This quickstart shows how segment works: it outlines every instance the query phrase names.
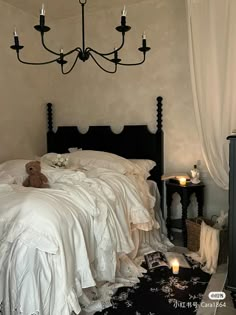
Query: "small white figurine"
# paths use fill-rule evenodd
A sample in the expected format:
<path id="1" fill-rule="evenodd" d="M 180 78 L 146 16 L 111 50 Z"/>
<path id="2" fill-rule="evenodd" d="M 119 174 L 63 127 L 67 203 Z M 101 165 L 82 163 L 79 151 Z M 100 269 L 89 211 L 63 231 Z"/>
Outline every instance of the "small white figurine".
<path id="1" fill-rule="evenodd" d="M 197 165 L 194 165 L 194 167 L 191 171 L 191 181 L 193 184 L 197 184 L 200 183 L 200 178 L 199 180 L 200 176 L 200 173 L 198 169 L 197 170 Z"/>

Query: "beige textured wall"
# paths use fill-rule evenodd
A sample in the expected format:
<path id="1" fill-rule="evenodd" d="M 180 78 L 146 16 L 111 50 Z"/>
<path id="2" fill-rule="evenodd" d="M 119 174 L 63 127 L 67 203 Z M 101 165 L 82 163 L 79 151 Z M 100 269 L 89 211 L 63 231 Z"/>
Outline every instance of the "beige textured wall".
<path id="1" fill-rule="evenodd" d="M 0 59 L 1 73 L 0 79 L 1 93 L 1 107 L 0 160 L 21 157 L 31 157 L 45 153 L 45 129 L 46 125 L 44 111 L 46 102 L 52 102 L 56 107 L 55 124 L 77 124 L 83 129 L 92 124 L 111 124 L 115 130 L 120 130 L 124 124 L 148 124 L 151 130 L 155 130 L 156 98 L 160 94 L 164 99 L 165 163 L 166 172 L 179 171 L 189 171 L 196 162 L 200 161 L 201 174 L 206 184 L 206 203 L 209 216 L 227 208 L 227 193 L 216 187 L 210 178 L 203 161 L 194 117 L 188 58 L 186 13 L 184 0 L 132 0 L 127 3 L 128 12 L 127 23 L 133 27 L 126 37 L 126 45 L 121 57 L 125 61 L 139 60 L 139 53 L 137 49 L 141 43 L 141 34 L 145 30 L 148 42 L 152 48 L 144 65 L 139 67 L 123 67 L 114 75 L 105 74 L 90 60 L 85 63 L 79 62 L 73 72 L 66 76 L 60 75 L 59 65 L 50 65 L 44 68 L 24 66 L 16 62 L 14 54 L 9 49 L 13 25 L 20 25 L 19 30 L 24 35 L 25 49 L 24 55 L 32 60 L 37 57 L 38 37 L 32 28 L 35 23 L 35 18 L 24 14 L 20 11 L 0 2 L 0 13 L 2 22 Z M 86 27 L 87 45 L 103 52 L 112 49 L 120 43 L 120 35 L 113 29 L 120 23 L 120 12 L 124 1 L 117 0 L 111 9 L 110 0 L 103 0 L 103 8 L 87 4 Z M 80 17 L 47 23 L 52 27 L 46 38 L 51 47 L 59 50 L 62 46 L 65 51 L 81 44 Z"/>
<path id="2" fill-rule="evenodd" d="M 9 48 L 13 43 L 13 29 L 16 24 L 19 35 L 21 44 L 25 46 L 21 57 L 30 60 L 37 59 L 38 54 L 35 54 L 31 47 L 38 48 L 37 41 L 34 41 L 34 33 L 32 27 L 37 21 L 30 16 L 0 1 L 0 11 L 1 25 L 0 36 L 1 40 L 0 59 L 0 122 L 0 162 L 9 159 L 28 157 L 32 158 L 45 151 L 46 140 L 45 135 L 46 122 L 44 113 L 45 109 L 44 103 L 48 100 L 51 88 L 50 87 L 52 81 L 50 73 L 47 68 L 40 68 L 22 65 L 17 61 L 15 52 Z"/>

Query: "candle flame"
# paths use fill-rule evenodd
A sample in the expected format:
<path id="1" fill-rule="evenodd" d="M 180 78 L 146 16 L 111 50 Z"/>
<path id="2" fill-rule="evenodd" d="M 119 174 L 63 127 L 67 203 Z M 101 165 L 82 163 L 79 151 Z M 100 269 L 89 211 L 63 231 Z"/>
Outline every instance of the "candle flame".
<path id="1" fill-rule="evenodd" d="M 181 186 L 185 186 L 186 184 L 186 178 L 182 177 L 180 179 L 179 177 L 179 182 Z"/>

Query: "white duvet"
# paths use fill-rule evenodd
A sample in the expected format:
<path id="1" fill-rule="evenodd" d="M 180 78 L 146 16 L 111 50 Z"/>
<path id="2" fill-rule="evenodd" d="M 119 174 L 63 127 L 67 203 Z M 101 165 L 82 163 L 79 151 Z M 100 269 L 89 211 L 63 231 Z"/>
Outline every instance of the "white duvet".
<path id="1" fill-rule="evenodd" d="M 148 193 L 147 183 L 143 180 L 136 177 L 122 175 L 113 171 L 102 169 L 91 170 L 87 172 L 56 169 L 44 171 L 51 184 L 49 189 L 26 188 L 22 186 L 10 184 L 0 184 L 0 302 L 6 315 L 20 314 L 29 315 L 33 314 L 48 315 L 69 315 L 73 310 L 77 315 L 82 308 L 88 311 L 96 311 L 108 306 L 113 287 L 132 284 L 139 281 L 138 277 L 145 271 L 133 262 L 140 245 L 140 231 L 147 232 L 159 227 L 153 215 L 153 210 L 155 198 Z M 114 285 L 102 285 L 105 281 Z"/>

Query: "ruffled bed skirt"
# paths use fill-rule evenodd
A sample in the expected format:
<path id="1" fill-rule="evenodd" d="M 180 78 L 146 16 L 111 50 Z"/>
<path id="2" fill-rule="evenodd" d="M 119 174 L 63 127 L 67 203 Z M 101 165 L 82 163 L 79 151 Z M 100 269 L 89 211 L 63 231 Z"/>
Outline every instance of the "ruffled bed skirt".
<path id="1" fill-rule="evenodd" d="M 61 254 L 48 253 L 35 247 L 34 244 L 27 243 L 22 240 L 18 239 L 12 242 L 8 242 L 0 243 L 0 306 L 0 315 L 71 315 L 73 310 L 76 315 L 83 310 L 89 313 L 100 311 L 105 308 L 110 306 L 110 301 L 111 297 L 119 287 L 126 286 L 132 286 L 139 282 L 139 278 L 147 271 L 141 267 L 144 254 L 157 250 L 164 251 L 173 246 L 166 236 L 166 228 L 157 202 L 155 212 L 157 216 L 152 231 L 141 231 L 134 225 L 132 229 L 132 239 L 135 246 L 134 250 L 128 255 L 123 253 L 115 254 L 113 258 L 109 256 L 111 268 L 115 268 L 115 277 L 109 283 L 106 278 L 107 266 L 103 274 L 94 260 L 94 265 L 89 266 L 93 276 L 96 281 L 96 286 L 89 287 L 90 279 L 86 279 L 86 274 L 82 274 L 83 280 L 74 270 L 74 282 L 72 287 L 67 288 L 65 293 L 64 279 L 62 279 L 61 264 Z M 158 191 L 155 184 L 153 187 L 153 194 L 159 201 Z M 102 256 L 107 257 L 106 250 L 99 249 L 100 261 Z"/>
<path id="2" fill-rule="evenodd" d="M 110 298 L 120 286 L 131 286 L 139 282 L 139 278 L 147 271 L 141 267 L 143 254 L 154 250 L 160 250 L 165 251 L 172 245 L 165 236 L 160 234 L 160 229 L 154 229 L 148 232 L 133 230 L 133 239 L 136 244 L 136 249 L 128 256 L 124 254 L 117 255 L 116 276 L 114 283 L 103 282 L 97 283 L 96 287 L 82 289 L 79 279 L 75 278 L 74 287 L 70 288 L 68 292 L 64 292 L 61 285 L 60 270 L 60 256 L 46 253 L 37 249 L 31 247 L 18 240 L 13 243 L 6 243 L 1 248 L 2 268 L 0 272 L 0 287 L 1 315 L 71 315 L 73 310 L 78 315 L 82 309 L 88 312 L 92 312 L 99 311 L 110 306 Z M 132 255 L 138 257 L 133 259 Z M 93 265 L 90 269 L 93 270 Z"/>

